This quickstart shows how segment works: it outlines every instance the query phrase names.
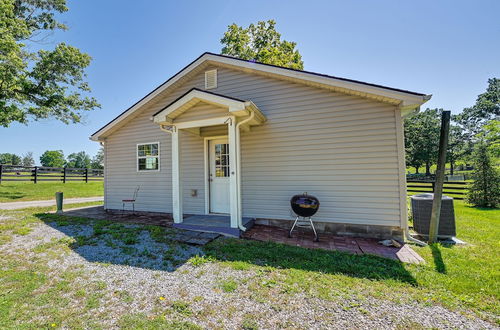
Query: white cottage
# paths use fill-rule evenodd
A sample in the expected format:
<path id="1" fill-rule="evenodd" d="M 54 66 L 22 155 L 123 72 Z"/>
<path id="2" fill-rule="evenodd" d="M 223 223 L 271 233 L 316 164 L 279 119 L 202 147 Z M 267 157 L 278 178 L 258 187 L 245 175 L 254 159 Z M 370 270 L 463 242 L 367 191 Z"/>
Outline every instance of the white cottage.
<path id="1" fill-rule="evenodd" d="M 195 229 L 202 225 L 224 227 L 227 234 L 237 235 L 253 222 L 289 227 L 295 218 L 288 202 L 293 195 L 306 192 L 317 197 L 322 204 L 314 218 L 318 230 L 342 234 L 377 237 L 402 237 L 407 227 L 407 219 L 403 117 L 416 110 L 429 99 L 429 95 L 305 71 L 301 71 L 210 53 L 205 53 L 92 135 L 91 139 L 104 144 L 105 160 L 105 189 L 104 208 L 109 209 L 122 209 L 122 200 L 129 198 L 139 186 L 135 210 L 172 214 L 176 227 Z M 187 223 L 188 216 L 196 216 L 197 222 Z"/>

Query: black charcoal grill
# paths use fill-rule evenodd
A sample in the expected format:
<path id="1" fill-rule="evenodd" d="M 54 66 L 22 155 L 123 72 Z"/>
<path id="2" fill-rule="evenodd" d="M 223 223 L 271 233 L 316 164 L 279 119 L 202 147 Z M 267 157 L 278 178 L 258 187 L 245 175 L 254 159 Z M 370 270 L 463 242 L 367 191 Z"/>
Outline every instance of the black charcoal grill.
<path id="1" fill-rule="evenodd" d="M 318 211 L 320 205 L 319 200 L 315 197 L 304 193 L 301 195 L 295 195 L 291 198 L 290 203 L 292 209 L 297 216 L 289 232 L 289 236 L 290 238 L 295 227 L 306 228 L 312 228 L 315 237 L 315 241 L 318 241 L 319 239 L 312 220 L 312 216 Z"/>

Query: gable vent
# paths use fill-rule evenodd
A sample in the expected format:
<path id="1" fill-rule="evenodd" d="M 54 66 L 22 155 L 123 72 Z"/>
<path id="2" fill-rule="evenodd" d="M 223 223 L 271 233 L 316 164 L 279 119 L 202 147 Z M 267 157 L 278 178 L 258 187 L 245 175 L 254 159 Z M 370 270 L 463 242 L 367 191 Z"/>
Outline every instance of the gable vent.
<path id="1" fill-rule="evenodd" d="M 205 72 L 205 89 L 210 89 L 217 88 L 217 71 L 218 70 L 214 69 Z"/>

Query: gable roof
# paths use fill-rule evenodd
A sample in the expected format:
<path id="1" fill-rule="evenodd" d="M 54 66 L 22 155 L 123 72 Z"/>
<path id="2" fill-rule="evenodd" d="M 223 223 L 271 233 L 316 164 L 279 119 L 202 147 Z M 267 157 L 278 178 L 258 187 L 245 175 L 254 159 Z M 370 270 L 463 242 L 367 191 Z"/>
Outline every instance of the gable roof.
<path id="1" fill-rule="evenodd" d="M 215 64 L 250 71 L 275 77 L 279 79 L 284 79 L 319 87 L 328 88 L 345 93 L 376 99 L 380 101 L 399 105 L 402 111 L 408 112 L 417 108 L 431 98 L 431 95 L 420 93 L 339 77 L 307 71 L 299 70 L 253 61 L 245 60 L 230 56 L 205 52 L 170 78 L 120 114 L 107 124 L 91 135 L 90 139 L 96 141 L 105 133 L 141 108 L 159 94 L 176 85 L 188 77 L 198 69 L 207 64 Z"/>
<path id="2" fill-rule="evenodd" d="M 247 101 L 212 92 L 207 91 L 196 88 L 192 88 L 172 102 L 154 114 L 152 116 L 153 121 L 158 124 L 171 124 L 179 116 L 200 102 L 203 102 L 227 109 L 227 114 L 232 114 L 238 117 L 244 116 L 248 116 L 249 112 L 254 112 L 253 118 L 249 125 L 256 125 L 263 122 L 267 119 L 264 115 L 252 101 Z"/>

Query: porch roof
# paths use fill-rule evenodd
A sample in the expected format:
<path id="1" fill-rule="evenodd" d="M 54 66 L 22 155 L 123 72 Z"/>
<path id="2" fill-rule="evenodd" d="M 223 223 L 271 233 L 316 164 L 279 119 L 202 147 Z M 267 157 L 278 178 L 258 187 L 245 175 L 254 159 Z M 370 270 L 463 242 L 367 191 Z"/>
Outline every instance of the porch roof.
<path id="1" fill-rule="evenodd" d="M 246 124 L 246 126 L 252 126 L 261 124 L 266 120 L 265 116 L 255 104 L 251 101 L 247 101 L 215 93 L 202 90 L 196 88 L 192 88 L 175 100 L 152 116 L 152 120 L 156 123 L 162 125 L 176 125 L 176 118 L 200 102 L 208 103 L 227 110 L 227 114 L 221 117 L 222 118 L 229 116 L 248 118 L 250 115 L 251 119 Z M 200 122 L 200 124 L 209 124 L 210 121 L 205 120 Z"/>

